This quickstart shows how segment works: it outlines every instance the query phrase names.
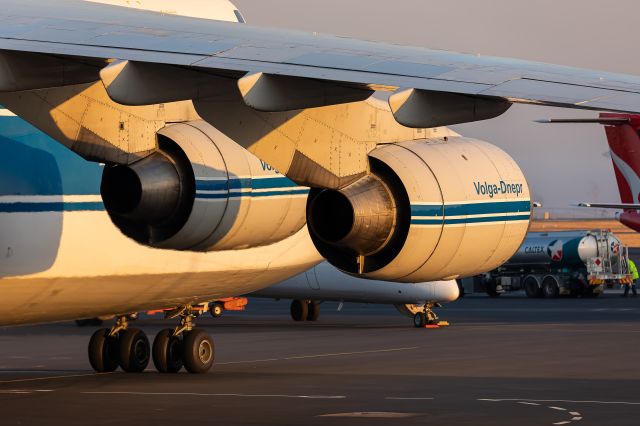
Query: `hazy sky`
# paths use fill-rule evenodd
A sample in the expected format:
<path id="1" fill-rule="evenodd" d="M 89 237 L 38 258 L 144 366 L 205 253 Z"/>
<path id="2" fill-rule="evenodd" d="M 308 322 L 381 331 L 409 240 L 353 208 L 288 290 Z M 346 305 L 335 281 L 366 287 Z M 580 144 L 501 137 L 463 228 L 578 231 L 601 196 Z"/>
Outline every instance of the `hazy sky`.
<path id="1" fill-rule="evenodd" d="M 633 0 L 468 0 L 234 0 L 250 24 L 314 31 L 410 45 L 517 58 L 640 75 L 640 53 L 636 49 L 640 26 L 640 1 Z M 454 127 L 459 133 L 491 142 L 508 151 L 522 167 L 534 192 L 535 198 L 544 202 L 544 210 L 576 215 L 576 209 L 564 210 L 572 203 L 583 201 L 618 202 L 619 198 L 603 129 L 596 125 L 546 125 L 532 123 L 534 119 L 552 117 L 592 117 L 596 113 L 541 107 L 515 105 L 505 114 L 497 119 Z"/>

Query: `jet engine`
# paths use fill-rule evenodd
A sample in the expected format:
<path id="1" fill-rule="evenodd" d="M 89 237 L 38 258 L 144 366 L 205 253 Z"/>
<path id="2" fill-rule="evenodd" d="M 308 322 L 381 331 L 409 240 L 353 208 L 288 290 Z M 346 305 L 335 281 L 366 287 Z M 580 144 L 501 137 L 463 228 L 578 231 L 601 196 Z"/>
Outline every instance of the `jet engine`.
<path id="1" fill-rule="evenodd" d="M 129 165 L 106 166 L 103 173 L 101 192 L 105 207 L 115 225 L 127 236 L 141 243 L 154 247 L 183 250 L 206 251 L 235 249 L 267 245 L 291 236 L 305 225 L 305 206 L 308 188 L 299 187 L 202 120 L 169 125 L 158 132 L 158 150 L 148 157 Z"/>
<path id="2" fill-rule="evenodd" d="M 524 239 L 529 226 L 531 211 L 529 189 L 523 173 L 511 157 L 500 149 L 486 142 L 459 137 L 413 141 L 380 146 L 370 154 L 371 174 L 339 190 L 312 189 L 307 204 L 307 220 L 313 241 L 320 253 L 332 264 L 345 272 L 379 280 L 407 282 L 422 282 L 470 276 L 493 269 L 508 260 L 516 251 Z"/>

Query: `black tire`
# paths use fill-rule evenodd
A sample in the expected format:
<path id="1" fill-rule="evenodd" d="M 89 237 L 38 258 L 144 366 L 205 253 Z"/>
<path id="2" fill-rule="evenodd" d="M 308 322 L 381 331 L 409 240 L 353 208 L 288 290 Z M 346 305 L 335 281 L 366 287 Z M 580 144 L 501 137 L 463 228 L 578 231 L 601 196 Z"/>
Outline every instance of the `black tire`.
<path id="1" fill-rule="evenodd" d="M 417 328 L 423 328 L 427 324 L 427 320 L 426 315 L 422 312 L 420 313 L 416 313 L 414 316 L 414 326 Z"/>
<path id="2" fill-rule="evenodd" d="M 542 296 L 542 291 L 538 284 L 537 280 L 532 276 L 528 276 L 530 277 L 525 278 L 523 285 L 527 297 L 532 298 L 538 298 Z"/>
<path id="3" fill-rule="evenodd" d="M 134 373 L 138 373 L 144 371 L 148 365 L 150 360 L 150 345 L 147 337 L 141 329 L 131 328 L 120 332 L 119 339 L 118 358 L 120 366 L 125 372 Z"/>
<path id="4" fill-rule="evenodd" d="M 291 304 L 290 310 L 291 316 L 294 321 L 305 321 L 308 317 L 309 313 L 308 312 L 308 303 L 303 300 L 293 300 Z"/>
<path id="5" fill-rule="evenodd" d="M 493 298 L 500 297 L 501 293 L 497 291 L 498 284 L 497 280 L 493 279 L 486 281 L 486 291 L 489 296 Z"/>
<path id="6" fill-rule="evenodd" d="M 88 349 L 89 362 L 94 370 L 99 373 L 113 372 L 119 367 L 117 353 L 118 343 L 117 339 L 109 337 L 110 329 L 100 329 L 93 334 L 89 342 Z"/>
<path id="7" fill-rule="evenodd" d="M 542 285 L 542 289 L 544 297 L 549 298 L 556 298 L 560 295 L 560 290 L 558 280 L 552 276 L 548 276 L 543 279 Z"/>
<path id="8" fill-rule="evenodd" d="M 203 374 L 208 372 L 213 365 L 215 357 L 215 348 L 213 340 L 203 329 L 195 329 L 184 332 L 183 343 L 183 360 L 185 369 L 190 373 L 195 374 Z"/>
<path id="9" fill-rule="evenodd" d="M 183 366 L 183 355 L 182 340 L 177 336 L 173 335 L 174 330 L 170 329 L 162 329 L 156 336 L 153 343 L 152 355 L 154 364 L 157 370 L 161 373 L 178 373 Z"/>
<path id="10" fill-rule="evenodd" d="M 210 313 L 213 318 L 217 318 L 221 317 L 224 312 L 224 307 L 221 303 L 215 302 L 210 308 Z"/>
<path id="11" fill-rule="evenodd" d="M 320 305 L 321 304 L 316 301 L 312 301 L 308 303 L 308 308 L 307 321 L 317 321 L 319 317 L 320 313 Z"/>

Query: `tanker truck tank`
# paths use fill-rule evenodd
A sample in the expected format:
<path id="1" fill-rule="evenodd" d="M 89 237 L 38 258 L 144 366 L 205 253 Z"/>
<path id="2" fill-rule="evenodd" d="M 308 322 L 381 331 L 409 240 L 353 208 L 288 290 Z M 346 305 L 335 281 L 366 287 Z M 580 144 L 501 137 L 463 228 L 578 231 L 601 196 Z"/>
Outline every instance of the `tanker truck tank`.
<path id="1" fill-rule="evenodd" d="M 497 296 L 506 291 L 524 289 L 528 297 L 556 297 L 560 295 L 579 295 L 587 297 L 595 297 L 603 291 L 605 283 L 626 283 L 630 278 L 628 271 L 628 251 L 614 234 L 605 230 L 591 231 L 539 232 L 529 233 L 515 255 L 500 267 L 486 274 L 479 276 L 479 280 L 490 296 Z"/>

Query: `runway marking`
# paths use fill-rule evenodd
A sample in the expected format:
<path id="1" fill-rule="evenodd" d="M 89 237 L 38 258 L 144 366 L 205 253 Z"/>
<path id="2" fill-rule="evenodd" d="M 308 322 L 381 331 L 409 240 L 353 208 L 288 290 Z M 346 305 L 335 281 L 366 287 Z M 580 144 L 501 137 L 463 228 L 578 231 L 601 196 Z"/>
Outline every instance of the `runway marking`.
<path id="1" fill-rule="evenodd" d="M 553 406 L 552 406 L 547 407 L 554 410 L 563 411 L 567 411 L 567 409 L 565 408 Z"/>
<path id="2" fill-rule="evenodd" d="M 433 400 L 436 398 L 430 397 L 385 397 L 385 400 Z"/>
<path id="3" fill-rule="evenodd" d="M 73 378 L 93 376 L 100 376 L 114 374 L 112 373 L 89 373 L 85 374 L 66 375 L 56 376 L 52 376 L 20 379 L 6 380 L 0 381 L 0 384 L 11 383 L 29 382 L 34 381 L 52 380 L 56 379 Z"/>
<path id="4" fill-rule="evenodd" d="M 518 403 L 523 405 L 540 406 L 540 404 L 532 402 L 519 401 Z"/>
<path id="5" fill-rule="evenodd" d="M 324 414 L 316 416 L 318 417 L 337 417 L 360 418 L 409 418 L 416 417 L 424 415 L 424 413 L 412 413 L 390 412 L 352 412 L 350 413 L 342 413 Z"/>
<path id="6" fill-rule="evenodd" d="M 310 399 L 345 399 L 348 397 L 341 395 L 296 395 L 274 394 L 247 394 L 225 393 L 217 393 L 169 392 L 145 392 L 123 391 L 89 391 L 80 393 L 84 394 L 107 395 L 161 396 L 192 396 L 215 397 L 238 397 L 261 398 L 287 398 Z"/>
<path id="7" fill-rule="evenodd" d="M 577 412 L 570 412 L 569 414 L 573 416 L 581 416 L 581 413 Z"/>
<path id="8" fill-rule="evenodd" d="M 560 421 L 562 422 L 556 422 L 552 424 L 554 425 L 563 425 L 571 423 L 571 421 Z"/>
<path id="9" fill-rule="evenodd" d="M 417 347 L 407 347 L 384 349 L 375 350 L 359 351 L 335 353 L 331 353 L 310 355 L 292 356 L 280 358 L 273 358 L 253 360 L 242 361 L 220 362 L 216 363 L 217 366 L 222 365 L 244 364 L 249 363 L 270 362 L 292 360 L 309 359 L 327 357 L 333 357 L 355 355 L 379 353 L 383 353 L 414 350 L 420 348 L 416 346 Z"/>
<path id="10" fill-rule="evenodd" d="M 44 389 L 28 390 L 16 389 L 14 390 L 0 390 L 0 394 L 30 394 L 38 392 L 38 393 L 53 392 L 55 392 L 52 390 Z"/>

